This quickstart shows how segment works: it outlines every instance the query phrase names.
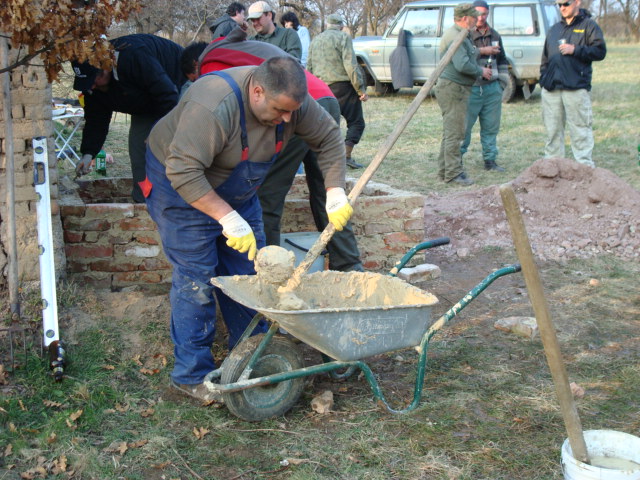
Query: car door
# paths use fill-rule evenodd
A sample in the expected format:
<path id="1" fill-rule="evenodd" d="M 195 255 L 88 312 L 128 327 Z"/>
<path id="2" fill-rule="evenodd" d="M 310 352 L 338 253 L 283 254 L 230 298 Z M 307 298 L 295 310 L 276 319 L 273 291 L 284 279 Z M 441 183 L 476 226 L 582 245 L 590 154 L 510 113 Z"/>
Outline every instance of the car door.
<path id="1" fill-rule="evenodd" d="M 440 7 L 422 7 L 407 9 L 402 22 L 398 22 L 392 29 L 392 34 L 394 34 L 396 39 L 402 29 L 406 31 L 406 44 L 414 80 L 424 82 L 433 71 L 437 62 L 437 54 L 438 40 L 437 36 L 440 11 Z"/>

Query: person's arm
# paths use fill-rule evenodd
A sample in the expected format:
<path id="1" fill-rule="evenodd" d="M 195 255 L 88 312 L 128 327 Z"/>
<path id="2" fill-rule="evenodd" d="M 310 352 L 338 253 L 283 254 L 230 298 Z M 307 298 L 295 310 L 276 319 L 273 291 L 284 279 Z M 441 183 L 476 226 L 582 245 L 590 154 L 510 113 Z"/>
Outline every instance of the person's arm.
<path id="1" fill-rule="evenodd" d="M 456 70 L 462 74 L 477 77 L 483 75 L 483 68 L 479 66 L 476 60 L 476 55 L 477 51 L 470 41 L 465 39 L 462 44 L 456 51 L 453 56 L 451 62 Z"/>
<path id="2" fill-rule="evenodd" d="M 302 47 L 300 39 L 298 35 L 294 30 L 281 27 L 278 27 L 284 30 L 285 39 L 284 37 L 285 42 L 283 50 L 298 59 L 300 59 L 302 55 Z"/>
<path id="3" fill-rule="evenodd" d="M 84 126 L 82 132 L 82 138 L 80 152 L 84 155 L 90 155 L 94 158 L 102 147 L 108 135 L 110 121 L 113 113 L 104 103 L 101 92 L 95 92 L 90 95 L 85 95 L 84 120 Z"/>
<path id="4" fill-rule="evenodd" d="M 604 59 L 606 55 L 606 45 L 602 31 L 595 21 L 589 21 L 585 29 L 585 36 L 586 44 L 582 45 L 582 44 L 575 45 L 573 56 L 585 62 L 600 61 Z"/>
<path id="5" fill-rule="evenodd" d="M 359 68 L 355 54 L 351 37 L 345 33 L 342 37 L 343 42 L 341 46 L 342 52 L 343 65 L 349 77 L 353 87 L 361 98 L 366 97 L 366 85 L 362 73 Z"/>

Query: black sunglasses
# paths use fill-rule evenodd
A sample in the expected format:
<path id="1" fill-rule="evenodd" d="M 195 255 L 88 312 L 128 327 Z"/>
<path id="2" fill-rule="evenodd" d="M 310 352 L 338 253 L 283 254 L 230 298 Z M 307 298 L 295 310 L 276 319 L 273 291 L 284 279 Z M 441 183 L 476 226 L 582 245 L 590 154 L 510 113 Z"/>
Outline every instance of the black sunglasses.
<path id="1" fill-rule="evenodd" d="M 561 3 L 556 4 L 560 7 L 567 7 L 569 6 L 574 2 L 572 1 L 569 2 Z"/>

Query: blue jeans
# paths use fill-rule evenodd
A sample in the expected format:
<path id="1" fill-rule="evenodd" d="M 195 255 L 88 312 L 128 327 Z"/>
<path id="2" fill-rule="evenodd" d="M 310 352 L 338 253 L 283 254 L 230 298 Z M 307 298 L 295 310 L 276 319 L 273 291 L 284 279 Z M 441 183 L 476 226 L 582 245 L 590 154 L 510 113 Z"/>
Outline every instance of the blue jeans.
<path id="1" fill-rule="evenodd" d="M 461 147 L 461 154 L 466 153 L 471 140 L 471 133 L 476 120 L 479 119 L 480 127 L 480 137 L 483 155 L 483 160 L 487 163 L 496 161 L 498 154 L 497 141 L 496 141 L 500 126 L 503 88 L 497 80 L 486 85 L 480 86 L 473 86 L 467 110 L 466 129 L 465 138 Z"/>
<path id="2" fill-rule="evenodd" d="M 171 186 L 164 172 L 164 166 L 147 150 L 146 166 L 147 176 L 154 186 L 146 200 L 149 214 L 157 225 L 166 257 L 173 264 L 172 284 L 170 294 L 171 310 L 171 337 L 174 344 L 175 365 L 171 376 L 174 381 L 181 384 L 201 384 L 205 375 L 216 368 L 211 349 L 215 334 L 216 310 L 216 297 L 229 333 L 229 348 L 233 347 L 254 316 L 256 312 L 239 304 L 211 285 L 210 279 L 215 276 L 255 274 L 253 262 L 249 261 L 246 253 L 241 253 L 227 246 L 221 225 L 212 218 L 187 204 Z M 251 225 L 259 249 L 265 245 L 260 204 L 256 195 L 235 209 Z M 265 332 L 268 326 L 263 319 L 253 333 Z"/>

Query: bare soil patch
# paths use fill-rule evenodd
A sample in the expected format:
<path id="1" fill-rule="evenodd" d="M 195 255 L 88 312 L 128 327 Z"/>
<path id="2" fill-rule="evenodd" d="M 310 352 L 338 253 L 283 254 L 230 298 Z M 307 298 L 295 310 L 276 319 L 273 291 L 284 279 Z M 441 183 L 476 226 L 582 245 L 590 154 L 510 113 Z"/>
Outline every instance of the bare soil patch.
<path id="1" fill-rule="evenodd" d="M 537 161 L 512 182 L 523 216 L 533 250 L 539 260 L 564 260 L 572 258 L 588 258 L 607 253 L 624 258 L 638 258 L 640 254 L 640 192 L 608 170 L 600 168 L 593 169 L 568 159 L 555 158 Z M 511 247 L 512 241 L 497 185 L 478 190 L 465 191 L 445 196 L 437 192 L 427 197 L 425 212 L 426 238 L 449 236 L 452 244 L 447 251 L 449 256 L 464 257 L 484 247 Z"/>

